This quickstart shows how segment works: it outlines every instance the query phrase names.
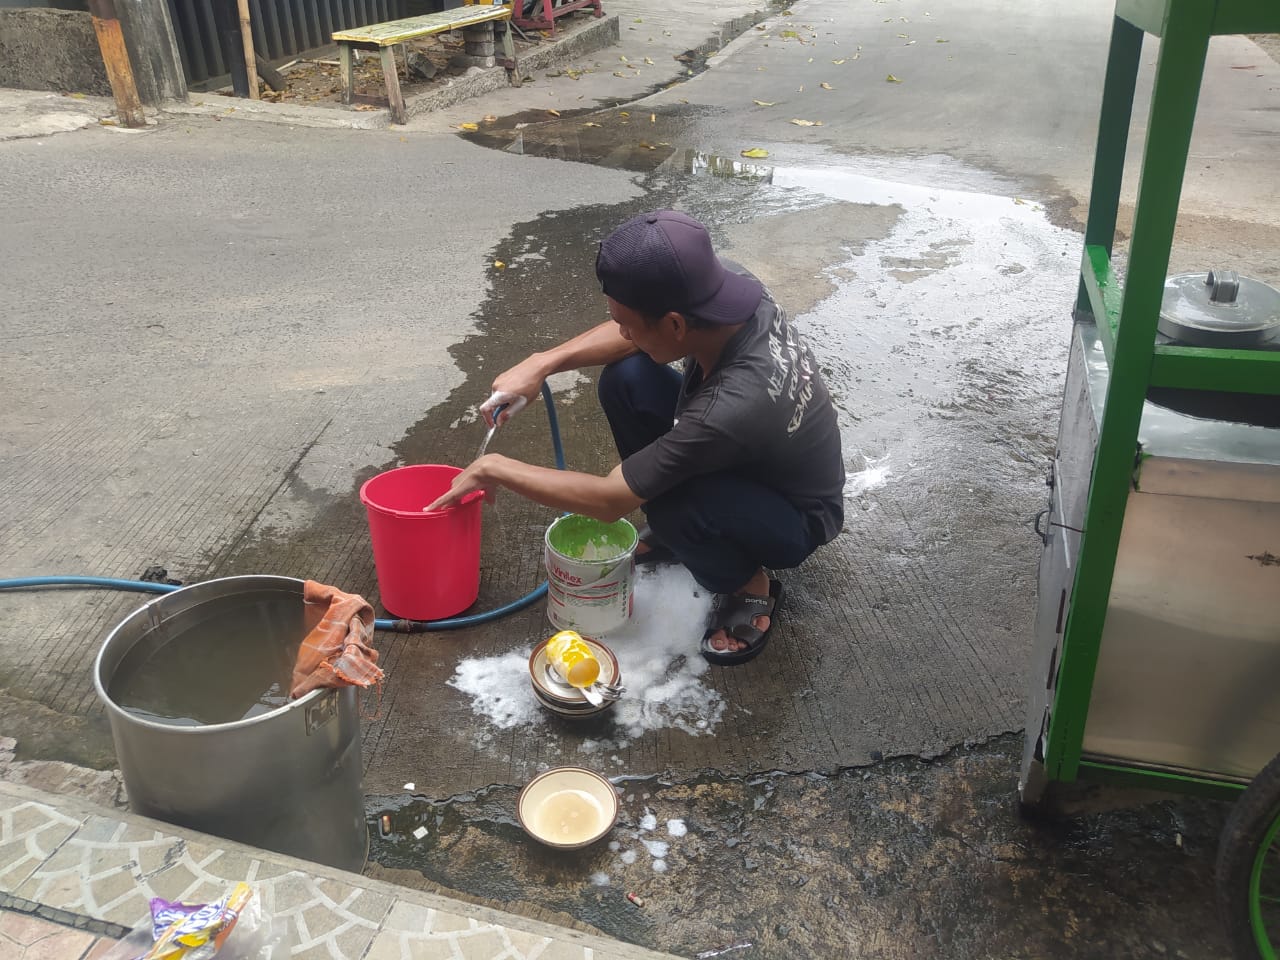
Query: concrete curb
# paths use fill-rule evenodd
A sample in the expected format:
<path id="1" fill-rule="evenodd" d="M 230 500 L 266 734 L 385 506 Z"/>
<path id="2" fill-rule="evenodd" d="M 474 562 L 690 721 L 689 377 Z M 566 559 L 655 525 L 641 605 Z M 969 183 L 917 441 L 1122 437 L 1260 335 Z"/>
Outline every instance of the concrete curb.
<path id="1" fill-rule="evenodd" d="M 193 116 L 262 121 L 315 128 L 384 129 L 390 125 L 390 110 L 355 111 L 340 107 L 310 106 L 221 97 L 215 94 L 192 95 L 190 102 L 172 101 L 164 106 L 163 113 L 170 116 Z M 534 50 L 519 59 L 523 75 L 566 64 L 576 58 L 617 43 L 620 37 L 619 18 L 615 15 L 609 15 L 593 21 L 562 40 Z M 503 67 L 493 67 L 452 81 L 443 87 L 406 98 L 406 113 L 410 117 L 444 109 L 457 103 L 505 88 L 510 84 Z"/>
<path id="2" fill-rule="evenodd" d="M 576 956 L 612 960 L 666 960 L 671 956 L 601 936 L 540 921 L 263 850 L 75 798 L 58 796 L 24 785 L 0 782 L 0 811 L 11 820 L 21 810 L 21 823 L 34 839 L 14 845 L 10 836 L 5 848 L 19 859 L 14 863 L 0 863 L 0 910 L 34 915 L 92 933 L 118 937 L 144 918 L 120 909 L 123 893 L 101 906 L 90 884 L 114 872 L 108 863 L 118 859 L 142 899 L 153 894 L 167 872 L 184 872 L 179 860 L 194 853 L 199 865 L 211 864 L 209 880 L 217 879 L 216 889 L 235 879 L 248 879 L 264 892 L 264 903 L 280 916 L 293 916 L 297 907 L 314 907 L 318 901 L 341 904 L 363 897 L 378 904 L 376 911 L 358 917 L 371 942 L 379 931 L 404 930 L 403 936 L 414 936 L 397 917 L 424 911 L 456 918 L 449 930 L 485 924 L 532 938 L 546 938 L 556 945 L 555 957 L 568 956 L 564 948 L 577 949 Z M 315 943 L 313 949 L 295 948 L 294 956 L 337 956 L 327 945 Z M 65 903 L 48 903 L 24 891 L 33 888 L 48 889 Z M 64 839 L 44 850 L 39 838 L 55 831 Z M 492 955 L 463 949 L 466 960 L 491 960 Z M 69 869 L 76 849 L 84 860 Z M 146 864 L 137 855 L 139 845 L 147 849 Z M 309 888 L 299 896 L 299 884 Z"/>

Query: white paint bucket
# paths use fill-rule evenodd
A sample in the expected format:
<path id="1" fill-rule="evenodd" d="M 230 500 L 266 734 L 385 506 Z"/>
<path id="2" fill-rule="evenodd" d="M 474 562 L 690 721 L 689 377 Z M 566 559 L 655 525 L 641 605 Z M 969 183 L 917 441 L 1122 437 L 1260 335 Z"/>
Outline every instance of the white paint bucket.
<path id="1" fill-rule="evenodd" d="M 624 519 L 609 524 L 578 515 L 568 515 L 553 522 L 546 531 L 544 556 L 548 580 L 547 618 L 556 628 L 574 630 L 585 636 L 598 637 L 627 623 L 631 615 L 633 602 L 634 556 L 639 537 L 634 526 Z"/>

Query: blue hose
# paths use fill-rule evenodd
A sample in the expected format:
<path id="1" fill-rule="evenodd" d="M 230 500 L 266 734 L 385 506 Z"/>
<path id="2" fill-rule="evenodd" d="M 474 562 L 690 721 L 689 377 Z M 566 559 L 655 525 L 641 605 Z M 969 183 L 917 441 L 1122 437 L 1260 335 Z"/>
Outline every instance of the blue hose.
<path id="1" fill-rule="evenodd" d="M 432 621 L 403 620 L 380 618 L 374 621 L 374 628 L 408 633 L 457 629 L 491 622 L 526 608 L 546 595 L 548 586 L 545 581 L 527 595 L 503 606 L 475 614 Z M 0 579 L 0 589 L 30 588 L 52 586 L 83 586 L 164 594 L 179 589 L 179 585 L 165 583 L 80 575 L 54 575 L 6 579 Z M 549 386 L 545 382 L 541 389 L 547 411 L 556 467 L 561 470 L 567 469 L 556 409 Z"/>

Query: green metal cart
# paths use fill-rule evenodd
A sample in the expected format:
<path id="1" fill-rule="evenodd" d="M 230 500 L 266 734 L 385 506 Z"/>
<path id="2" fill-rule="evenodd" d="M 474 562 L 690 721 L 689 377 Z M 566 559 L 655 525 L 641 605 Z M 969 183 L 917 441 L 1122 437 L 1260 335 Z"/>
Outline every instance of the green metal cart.
<path id="1" fill-rule="evenodd" d="M 1218 871 L 1219 901 L 1239 957 L 1280 957 L 1280 480 L 1280 292 L 1221 268 L 1193 277 L 1166 277 L 1203 70 L 1210 39 L 1216 35 L 1280 33 L 1280 0 L 1118 0 L 1108 57 L 1079 290 L 1059 435 L 1049 483 L 1051 504 L 1036 523 L 1044 541 L 1020 793 L 1023 804 L 1034 807 L 1054 785 L 1083 779 L 1239 798 L 1222 838 Z M 1126 269 L 1121 273 L 1111 258 L 1142 42 L 1148 33 L 1161 38 Z"/>

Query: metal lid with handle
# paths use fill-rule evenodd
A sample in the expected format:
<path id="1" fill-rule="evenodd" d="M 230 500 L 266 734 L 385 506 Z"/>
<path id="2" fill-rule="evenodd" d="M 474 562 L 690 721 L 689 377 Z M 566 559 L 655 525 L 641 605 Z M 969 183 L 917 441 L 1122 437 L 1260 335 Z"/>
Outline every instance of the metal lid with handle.
<path id="1" fill-rule="evenodd" d="M 1216 268 L 1206 273 L 1192 273 L 1173 276 L 1166 280 L 1158 325 L 1159 332 L 1180 343 L 1195 346 L 1230 348 L 1280 347 L 1280 291 L 1263 282 L 1241 276 L 1233 270 Z"/>

